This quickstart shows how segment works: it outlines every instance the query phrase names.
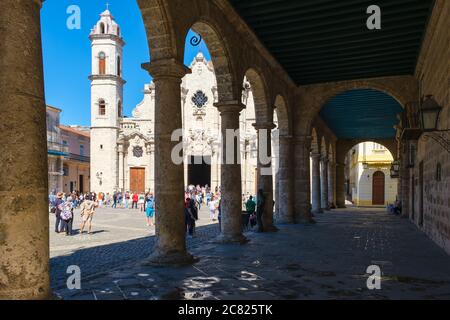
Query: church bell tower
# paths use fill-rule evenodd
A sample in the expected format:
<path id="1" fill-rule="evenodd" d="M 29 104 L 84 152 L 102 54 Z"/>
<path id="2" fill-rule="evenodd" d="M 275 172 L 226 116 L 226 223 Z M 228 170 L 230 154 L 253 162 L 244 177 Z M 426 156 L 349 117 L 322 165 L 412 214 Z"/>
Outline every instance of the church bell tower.
<path id="1" fill-rule="evenodd" d="M 117 141 L 123 109 L 123 87 L 125 83 L 122 77 L 122 63 L 124 42 L 121 36 L 120 27 L 115 21 L 110 11 L 106 10 L 100 15 L 100 19 L 90 33 L 90 37 L 92 52 L 92 73 L 89 78 L 91 83 L 91 190 L 95 192 L 111 193 L 118 188 L 118 166 Z"/>

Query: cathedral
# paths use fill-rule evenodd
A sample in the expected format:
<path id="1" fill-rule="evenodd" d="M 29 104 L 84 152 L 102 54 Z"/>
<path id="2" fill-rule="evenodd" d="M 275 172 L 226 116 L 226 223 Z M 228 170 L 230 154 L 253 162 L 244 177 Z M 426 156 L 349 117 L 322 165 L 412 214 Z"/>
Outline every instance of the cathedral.
<path id="1" fill-rule="evenodd" d="M 142 102 L 135 107 L 130 118 L 123 115 L 123 92 L 125 81 L 122 76 L 123 47 L 125 43 L 119 26 L 115 21 L 109 10 L 105 10 L 89 36 L 92 44 L 91 107 L 91 190 L 97 192 L 111 192 L 116 191 L 145 192 L 154 190 L 154 126 L 155 92 L 153 83 L 144 85 L 144 96 Z M 189 66 L 192 72 L 184 77 L 182 83 L 182 106 L 183 132 L 185 185 L 209 185 L 213 190 L 220 187 L 220 116 L 214 104 L 218 100 L 215 72 L 211 61 L 208 61 L 200 51 Z M 255 122 L 255 112 L 253 96 L 249 83 L 244 80 L 242 100 L 246 107 L 241 113 L 240 121 L 242 180 L 242 191 L 246 194 L 256 194 L 257 161 L 257 140 L 256 131 L 253 126 Z"/>

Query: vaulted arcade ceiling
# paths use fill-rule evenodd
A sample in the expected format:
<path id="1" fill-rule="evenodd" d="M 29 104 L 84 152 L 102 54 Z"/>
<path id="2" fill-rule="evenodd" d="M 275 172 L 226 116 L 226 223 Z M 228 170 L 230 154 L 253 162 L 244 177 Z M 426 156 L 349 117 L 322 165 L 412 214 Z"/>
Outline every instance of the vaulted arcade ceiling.
<path id="1" fill-rule="evenodd" d="M 430 14 L 435 0 L 265 0 L 229 0 L 241 16 L 254 31 L 258 37 L 298 85 L 372 77 L 413 74 Z M 377 4 L 381 9 L 381 30 L 369 30 L 365 24 L 370 15 L 366 13 L 368 6 Z"/>

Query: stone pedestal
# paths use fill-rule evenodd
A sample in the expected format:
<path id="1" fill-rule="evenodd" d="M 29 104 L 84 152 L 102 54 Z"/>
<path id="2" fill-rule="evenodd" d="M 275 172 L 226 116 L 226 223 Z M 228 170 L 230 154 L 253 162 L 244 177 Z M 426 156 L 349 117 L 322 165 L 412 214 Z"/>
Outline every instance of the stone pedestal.
<path id="1" fill-rule="evenodd" d="M 346 207 L 345 202 L 345 164 L 341 163 L 337 163 L 336 166 L 336 206 L 339 208 L 344 208 Z"/>
<path id="2" fill-rule="evenodd" d="M 320 158 L 320 154 L 312 154 L 312 188 L 311 192 L 312 198 L 312 213 L 321 213 L 323 212 L 321 206 L 321 181 Z"/>
<path id="3" fill-rule="evenodd" d="M 238 134 L 234 135 L 239 128 L 239 120 L 240 112 L 244 109 L 244 105 L 236 101 L 222 102 L 215 105 L 219 110 L 221 118 L 222 148 L 221 181 L 221 235 L 217 238 L 217 242 L 222 243 L 244 243 L 248 240 L 242 235 L 242 194 L 240 154 L 240 139 Z"/>
<path id="4" fill-rule="evenodd" d="M 273 186 L 273 178 L 271 149 L 271 132 L 276 126 L 272 123 L 257 123 L 253 125 L 258 133 L 258 190 L 262 188 L 265 198 L 265 208 L 263 218 L 263 228 L 264 232 L 274 232 L 278 230 L 274 225 L 274 220 L 273 215 L 274 211 Z"/>
<path id="5" fill-rule="evenodd" d="M 182 152 L 173 152 L 181 141 L 182 137 L 179 137 L 179 141 L 172 141 L 172 134 L 177 130 L 182 130 L 181 91 L 180 87 L 182 79 L 190 70 L 174 59 L 156 61 L 142 65 L 153 77 L 155 85 L 155 169 L 155 191 L 156 243 L 152 254 L 146 263 L 150 265 L 182 265 L 194 262 L 194 258 L 186 252 L 186 230 L 184 214 L 184 181 L 183 158 Z"/>
<path id="6" fill-rule="evenodd" d="M 280 223 L 295 223 L 294 210 L 294 199 L 293 195 L 294 183 L 294 176 L 292 158 L 293 140 L 291 136 L 280 136 L 279 141 L 279 161 L 277 177 L 278 175 L 278 187 L 277 191 L 278 197 L 278 218 Z"/>
<path id="7" fill-rule="evenodd" d="M 325 158 L 321 160 L 321 209 L 324 210 L 329 210 L 328 193 L 329 192 L 328 187 L 328 166 L 329 160 Z"/>
<path id="8" fill-rule="evenodd" d="M 0 299 L 44 299 L 51 298 L 51 292 L 49 276 L 49 221 L 48 198 L 48 171 L 46 135 L 46 109 L 44 90 L 40 22 L 41 1 L 19 0 L 1 0 L 0 5 L 0 22 L 1 26 L 0 41 L 0 131 L 3 138 L 0 157 Z"/>

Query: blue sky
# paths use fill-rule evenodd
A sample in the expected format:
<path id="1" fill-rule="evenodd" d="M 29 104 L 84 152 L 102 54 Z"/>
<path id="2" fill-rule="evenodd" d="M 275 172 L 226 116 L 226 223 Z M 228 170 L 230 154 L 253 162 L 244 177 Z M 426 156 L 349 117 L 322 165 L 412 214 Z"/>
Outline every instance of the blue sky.
<path id="1" fill-rule="evenodd" d="M 48 104 L 62 109 L 61 124 L 67 124 L 90 125 L 90 84 L 88 77 L 91 71 L 91 49 L 88 37 L 91 29 L 99 19 L 99 15 L 106 9 L 106 3 L 109 3 L 109 8 L 121 28 L 125 42 L 123 62 L 123 75 L 127 83 L 124 89 L 124 109 L 125 115 L 130 115 L 133 108 L 142 100 L 144 84 L 151 81 L 150 75 L 140 67 L 141 63 L 146 62 L 150 60 L 145 30 L 137 3 L 133 0 L 46 0 L 41 11 L 42 35 L 45 81 L 46 100 Z M 70 5 L 78 5 L 81 10 L 81 30 L 69 30 L 66 25 L 69 14 L 65 13 Z M 192 47 L 187 40 L 185 62 L 188 66 L 198 52 L 202 51 L 209 61 L 210 56 L 203 41 L 198 47 Z M 187 38 L 191 38 L 192 33 Z"/>

